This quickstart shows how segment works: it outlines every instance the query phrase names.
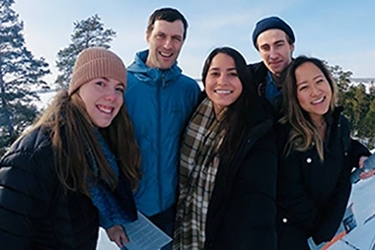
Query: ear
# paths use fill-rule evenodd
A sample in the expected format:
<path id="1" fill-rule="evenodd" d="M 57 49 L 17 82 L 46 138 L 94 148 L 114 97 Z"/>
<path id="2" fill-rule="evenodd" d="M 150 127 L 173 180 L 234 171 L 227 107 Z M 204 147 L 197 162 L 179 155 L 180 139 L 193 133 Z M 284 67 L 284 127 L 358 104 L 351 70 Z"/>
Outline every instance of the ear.
<path id="1" fill-rule="evenodd" d="M 290 47 L 291 55 L 293 53 L 295 48 L 294 43 L 289 45 Z"/>
<path id="2" fill-rule="evenodd" d="M 146 42 L 149 43 L 150 37 L 150 35 L 146 29 L 145 36 Z"/>

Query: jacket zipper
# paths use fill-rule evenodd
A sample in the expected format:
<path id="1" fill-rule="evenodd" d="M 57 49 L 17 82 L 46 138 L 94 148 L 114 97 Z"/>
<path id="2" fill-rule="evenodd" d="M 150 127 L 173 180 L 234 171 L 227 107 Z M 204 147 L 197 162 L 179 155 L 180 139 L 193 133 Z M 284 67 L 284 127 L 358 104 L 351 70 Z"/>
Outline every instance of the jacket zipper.
<path id="1" fill-rule="evenodd" d="M 162 113 L 161 104 L 161 89 L 164 85 L 164 71 L 162 74 L 161 81 L 161 85 L 157 85 L 157 96 L 158 114 L 157 118 L 158 120 L 157 124 L 158 128 L 158 134 L 157 147 L 158 153 L 157 158 L 158 158 L 157 162 L 158 180 L 159 189 L 160 205 L 161 211 L 164 211 L 164 201 L 162 183 L 163 185 L 162 180 L 161 151 L 161 135 L 162 131 L 161 126 L 162 128 L 161 121 L 161 111 Z"/>

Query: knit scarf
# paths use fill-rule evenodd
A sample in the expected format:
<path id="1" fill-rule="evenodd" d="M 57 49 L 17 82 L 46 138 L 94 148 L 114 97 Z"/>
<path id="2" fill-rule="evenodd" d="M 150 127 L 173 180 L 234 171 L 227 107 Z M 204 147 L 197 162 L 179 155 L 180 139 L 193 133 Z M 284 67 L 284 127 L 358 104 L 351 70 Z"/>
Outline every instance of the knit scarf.
<path id="1" fill-rule="evenodd" d="M 99 212 L 99 220 L 100 226 L 106 229 L 116 225 L 122 225 L 137 220 L 137 212 L 129 180 L 124 175 L 119 169 L 115 157 L 108 147 L 106 142 L 97 129 L 95 129 L 95 135 L 101 147 L 105 158 L 115 174 L 118 180 L 118 184 L 114 191 L 111 191 L 110 187 L 100 178 L 99 168 L 91 150 L 89 146 L 87 151 L 93 171 L 98 181 L 94 181 L 90 178 L 88 178 L 88 188 L 93 203 L 97 208 Z"/>
<path id="2" fill-rule="evenodd" d="M 219 159 L 217 152 L 223 138 L 224 132 L 219 130 L 221 121 L 225 113 L 226 108 L 216 117 L 212 103 L 207 97 L 197 109 L 192 118 L 186 130 L 181 150 L 180 167 L 180 194 L 178 204 L 174 245 L 174 249 L 203 249 L 205 240 L 205 230 L 207 210 L 215 183 L 215 179 L 219 163 Z"/>

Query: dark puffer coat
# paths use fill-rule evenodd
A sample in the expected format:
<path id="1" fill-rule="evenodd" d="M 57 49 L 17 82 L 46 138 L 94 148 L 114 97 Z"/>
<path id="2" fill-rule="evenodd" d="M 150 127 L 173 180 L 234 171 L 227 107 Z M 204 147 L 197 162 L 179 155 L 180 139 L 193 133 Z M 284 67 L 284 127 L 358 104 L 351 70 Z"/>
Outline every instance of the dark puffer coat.
<path id="1" fill-rule="evenodd" d="M 9 250 L 16 249 L 88 249 L 96 249 L 98 235 L 98 212 L 88 197 L 78 192 L 70 192 L 64 194 L 54 167 L 54 160 L 49 137 L 45 131 L 38 129 L 17 142 L 12 147 L 9 152 L 4 155 L 0 162 L 0 248 Z"/>
<path id="2" fill-rule="evenodd" d="M 320 161 L 316 147 L 312 147 L 308 150 L 304 152 L 293 151 L 289 156 L 282 158 L 279 169 L 279 174 L 277 190 L 278 208 L 278 222 L 279 228 L 278 233 L 279 245 L 279 249 L 309 249 L 307 243 L 307 238 L 312 237 L 315 243 L 318 244 L 331 240 L 335 234 L 340 224 L 343 217 L 351 190 L 351 185 L 349 181 L 349 176 L 352 168 L 358 166 L 359 158 L 370 154 L 368 150 L 358 142 L 350 138 L 350 133 L 349 124 L 346 118 L 340 114 L 341 109 L 337 108 L 331 117 L 326 118 L 328 125 L 324 147 L 324 162 Z"/>
<path id="3" fill-rule="evenodd" d="M 233 162 L 226 164 L 220 163 L 216 177 L 215 185 L 207 213 L 205 250 L 225 250 L 229 249 L 242 250 L 254 249 L 271 250 L 276 249 L 276 228 L 275 224 L 276 214 L 276 205 L 275 203 L 276 189 L 277 152 L 274 132 L 272 128 L 273 122 L 269 119 L 250 129 L 245 137 L 241 138 L 242 142 L 237 154 L 234 158 Z"/>

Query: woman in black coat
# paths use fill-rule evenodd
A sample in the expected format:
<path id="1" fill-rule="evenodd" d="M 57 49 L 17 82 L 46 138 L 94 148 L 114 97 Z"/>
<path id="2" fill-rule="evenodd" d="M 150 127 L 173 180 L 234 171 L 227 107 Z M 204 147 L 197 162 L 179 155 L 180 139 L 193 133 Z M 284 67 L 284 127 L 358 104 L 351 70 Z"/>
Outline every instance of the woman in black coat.
<path id="1" fill-rule="evenodd" d="M 205 97 L 194 113 L 186 129 L 181 150 L 180 171 L 180 195 L 178 203 L 173 249 L 210 249 L 214 250 L 227 249 L 276 249 L 276 204 L 275 206 L 277 156 L 272 119 L 263 100 L 259 98 L 252 88 L 251 79 L 247 74 L 246 63 L 241 54 L 232 48 L 225 47 L 215 49 L 210 53 L 204 65 L 202 77 L 205 88 Z"/>
<path id="2" fill-rule="evenodd" d="M 349 124 L 346 118 L 341 114 L 342 108 L 336 107 L 336 86 L 324 64 L 320 60 L 301 56 L 294 60 L 288 70 L 283 88 L 284 108 L 285 115 L 281 120 L 282 126 L 280 136 L 287 139 L 280 162 L 277 190 L 278 210 L 278 249 L 309 249 L 307 241 L 311 236 L 316 244 L 329 241 L 333 238 L 342 220 L 347 204 L 351 189 L 349 177 L 352 168 L 361 165 L 370 152 L 358 142 L 350 138 Z"/>
<path id="3" fill-rule="evenodd" d="M 96 249 L 99 225 L 103 226 L 118 245 L 127 239 L 121 225 L 137 218 L 135 204 L 130 190 L 138 185 L 139 174 L 138 169 L 140 158 L 138 148 L 134 138 L 132 126 L 123 104 L 123 95 L 126 85 L 126 69 L 121 59 L 111 51 L 103 48 L 89 48 L 80 53 L 75 64 L 69 90 L 63 90 L 57 94 L 51 104 L 33 127 L 18 139 L 0 161 L 0 248 L 9 250 L 14 249 Z"/>

